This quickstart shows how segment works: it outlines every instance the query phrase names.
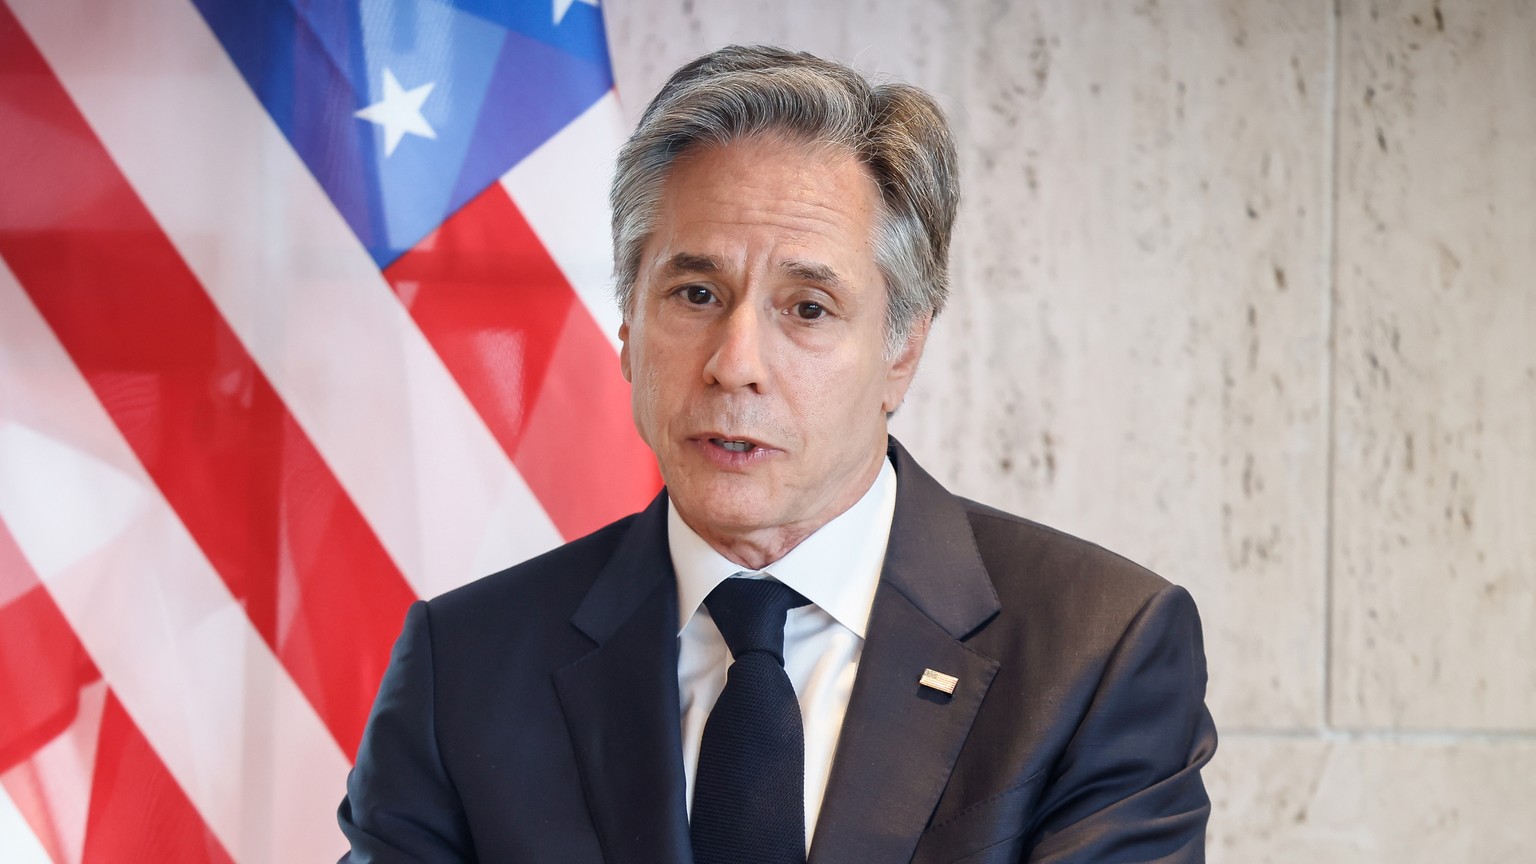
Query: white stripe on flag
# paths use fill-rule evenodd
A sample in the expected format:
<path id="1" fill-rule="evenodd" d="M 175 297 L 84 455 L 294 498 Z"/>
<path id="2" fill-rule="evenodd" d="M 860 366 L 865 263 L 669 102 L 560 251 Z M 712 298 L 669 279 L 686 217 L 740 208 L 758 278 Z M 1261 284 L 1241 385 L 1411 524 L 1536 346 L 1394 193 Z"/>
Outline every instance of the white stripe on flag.
<path id="1" fill-rule="evenodd" d="M 83 860 L 93 779 L 107 687 L 101 680 L 81 687 L 77 714 L 67 729 L 35 751 L 14 772 L 30 768 L 48 808 L 49 820 L 57 835 L 54 839 L 64 860 L 72 862 Z M 9 849 L 0 841 L 0 851 Z"/>
<path id="2" fill-rule="evenodd" d="M 0 786 L 0 850 L 5 853 L 7 864 L 54 864 L 46 851 L 4 788 Z"/>
<path id="3" fill-rule="evenodd" d="M 6 864 L 54 864 L 48 853 L 26 822 L 3 786 L 0 786 L 0 852 L 5 852 Z"/>
<path id="4" fill-rule="evenodd" d="M 627 132 L 614 90 L 610 90 L 598 102 L 504 175 L 500 180 L 615 350 L 619 348 L 617 333 L 621 320 L 612 292 L 608 194 L 616 157 Z"/>
<path id="5" fill-rule="evenodd" d="M 144 0 L 124 7 L 81 0 L 18 0 L 14 10 L 124 173 L 337 476 L 419 597 L 428 597 L 553 547 L 562 540 L 546 514 L 324 192 L 266 113 L 193 6 L 183 0 Z"/>
<path id="6" fill-rule="evenodd" d="M 7 266 L 0 262 L 0 393 L 0 515 L 111 688 L 212 831 L 237 861 L 311 861 L 337 856 L 342 842 L 333 815 L 350 763 L 148 477 Z"/>

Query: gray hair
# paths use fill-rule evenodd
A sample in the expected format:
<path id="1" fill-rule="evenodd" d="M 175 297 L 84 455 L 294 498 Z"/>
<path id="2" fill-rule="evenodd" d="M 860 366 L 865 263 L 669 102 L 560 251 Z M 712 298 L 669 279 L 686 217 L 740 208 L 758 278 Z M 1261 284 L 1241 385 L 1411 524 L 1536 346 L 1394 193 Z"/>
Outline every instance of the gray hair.
<path id="1" fill-rule="evenodd" d="M 886 337 L 888 354 L 894 356 L 910 337 L 912 326 L 921 316 L 939 314 L 948 296 L 948 248 L 958 202 L 958 169 L 952 136 L 939 108 L 925 91 L 903 84 L 872 85 L 852 68 L 807 54 L 766 46 L 730 46 L 696 59 L 675 72 L 646 109 L 637 128 L 621 150 L 610 195 L 617 299 L 626 320 L 630 318 L 642 251 L 653 227 L 663 185 L 676 158 L 695 146 L 717 146 L 758 135 L 778 135 L 845 150 L 866 166 L 881 192 L 881 206 L 872 240 L 875 262 L 887 285 Z"/>

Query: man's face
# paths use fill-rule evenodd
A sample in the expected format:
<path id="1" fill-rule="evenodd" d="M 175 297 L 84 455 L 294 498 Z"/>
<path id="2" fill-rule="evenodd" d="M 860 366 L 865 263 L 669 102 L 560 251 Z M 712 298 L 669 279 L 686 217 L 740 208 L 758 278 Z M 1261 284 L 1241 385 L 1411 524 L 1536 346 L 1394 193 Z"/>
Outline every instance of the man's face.
<path id="1" fill-rule="evenodd" d="M 787 537 L 791 546 L 857 501 L 872 483 L 886 449 L 886 413 L 899 406 L 915 370 L 927 330 L 923 321 L 898 357 L 885 358 L 886 290 L 871 249 L 879 194 L 872 178 L 850 155 L 770 139 L 752 139 L 687 153 L 676 162 L 664 188 L 653 233 L 644 249 L 631 311 L 620 331 L 623 373 L 633 386 L 633 409 L 638 431 L 655 453 L 674 504 L 687 523 L 719 549 L 741 539 Z"/>

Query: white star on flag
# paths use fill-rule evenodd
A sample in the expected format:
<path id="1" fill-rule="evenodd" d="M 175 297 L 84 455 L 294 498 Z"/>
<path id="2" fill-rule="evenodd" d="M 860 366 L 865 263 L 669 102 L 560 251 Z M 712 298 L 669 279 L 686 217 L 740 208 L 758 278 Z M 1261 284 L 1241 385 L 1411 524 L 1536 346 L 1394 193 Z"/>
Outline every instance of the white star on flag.
<path id="1" fill-rule="evenodd" d="M 570 8 L 575 2 L 581 2 L 594 8 L 599 7 L 599 0 L 553 0 L 553 19 L 556 26 L 560 25 L 563 19 Z"/>
<path id="2" fill-rule="evenodd" d="M 383 96 L 379 101 L 355 112 L 355 117 L 371 122 L 384 128 L 386 158 L 390 157 L 407 133 L 433 140 L 437 138 L 436 132 L 421 113 L 421 107 L 435 86 L 435 81 L 407 90 L 403 88 L 389 68 L 385 68 L 383 74 Z"/>

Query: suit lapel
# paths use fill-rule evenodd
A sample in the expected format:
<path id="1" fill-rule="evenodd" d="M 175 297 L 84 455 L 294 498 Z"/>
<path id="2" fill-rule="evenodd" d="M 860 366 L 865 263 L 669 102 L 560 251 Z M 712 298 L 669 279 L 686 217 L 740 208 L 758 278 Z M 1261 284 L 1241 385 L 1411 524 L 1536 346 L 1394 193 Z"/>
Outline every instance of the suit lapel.
<path id="1" fill-rule="evenodd" d="M 571 622 L 597 644 L 595 650 L 555 673 L 555 682 L 574 747 L 583 787 L 607 862 L 619 864 L 662 861 L 691 863 L 681 752 L 677 658 L 675 581 L 667 549 L 664 492 L 639 516 Z"/>
<path id="2" fill-rule="evenodd" d="M 965 512 L 952 496 L 912 461 L 893 439 L 891 453 L 898 475 L 898 497 L 885 564 L 872 611 L 865 643 L 811 849 L 811 862 L 907 862 L 931 816 L 999 663 L 972 650 L 961 641 L 992 618 L 1001 607 L 982 563 Z M 926 668 L 960 679 L 951 697 L 917 683 Z"/>

